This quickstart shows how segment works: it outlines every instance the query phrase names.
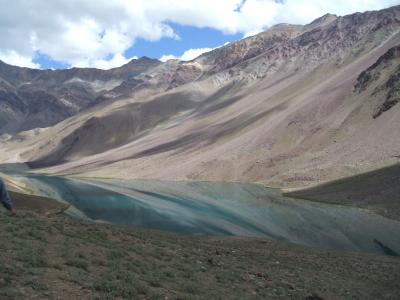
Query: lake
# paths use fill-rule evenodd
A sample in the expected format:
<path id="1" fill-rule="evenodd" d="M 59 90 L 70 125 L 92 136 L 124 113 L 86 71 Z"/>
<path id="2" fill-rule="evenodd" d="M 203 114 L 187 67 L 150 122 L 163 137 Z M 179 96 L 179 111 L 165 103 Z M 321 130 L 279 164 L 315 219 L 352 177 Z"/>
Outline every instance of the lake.
<path id="1" fill-rule="evenodd" d="M 400 222 L 388 219 L 362 209 L 326 204 L 283 197 L 279 190 L 268 188 L 255 184 L 208 182 L 139 181 L 133 181 L 109 179 L 99 180 L 66 178 L 62 177 L 19 175 L 13 174 L 15 179 L 34 189 L 36 194 L 53 198 L 70 203 L 72 207 L 66 212 L 75 217 L 89 219 L 94 221 L 128 225 L 135 227 L 169 231 L 189 235 L 213 235 L 258 237 L 289 242 L 312 247 L 381 253 L 386 254 L 400 253 Z"/>

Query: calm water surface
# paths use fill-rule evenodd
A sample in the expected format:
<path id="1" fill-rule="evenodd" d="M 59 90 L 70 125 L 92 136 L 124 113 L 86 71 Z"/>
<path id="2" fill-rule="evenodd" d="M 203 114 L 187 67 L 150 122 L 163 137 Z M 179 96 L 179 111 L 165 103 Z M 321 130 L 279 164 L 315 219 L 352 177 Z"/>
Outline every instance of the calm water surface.
<path id="1" fill-rule="evenodd" d="M 305 201 L 283 197 L 278 190 L 252 184 L 230 183 L 195 182 L 142 181 L 69 179 L 60 177 L 34 176 L 18 175 L 18 179 L 37 189 L 36 193 L 70 203 L 72 206 L 68 213 L 77 217 L 84 217 L 92 220 L 138 227 L 170 231 L 182 234 L 199 235 L 228 235 L 261 237 L 314 247 L 384 253 L 389 254 L 400 253 L 400 222 L 393 221 L 361 209 Z"/>

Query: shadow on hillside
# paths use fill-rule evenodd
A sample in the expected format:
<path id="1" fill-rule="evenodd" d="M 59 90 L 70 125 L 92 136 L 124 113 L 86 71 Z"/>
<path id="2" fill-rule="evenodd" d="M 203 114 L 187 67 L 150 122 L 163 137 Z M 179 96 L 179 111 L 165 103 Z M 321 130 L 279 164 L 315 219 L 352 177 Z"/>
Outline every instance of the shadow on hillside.
<path id="1" fill-rule="evenodd" d="M 383 215 L 397 219 L 400 219 L 400 163 L 394 165 L 376 170 L 322 184 L 317 186 L 297 191 L 285 193 L 286 196 L 317 201 L 322 202 L 335 203 L 347 205 L 353 205 L 370 208 L 378 209 Z"/>

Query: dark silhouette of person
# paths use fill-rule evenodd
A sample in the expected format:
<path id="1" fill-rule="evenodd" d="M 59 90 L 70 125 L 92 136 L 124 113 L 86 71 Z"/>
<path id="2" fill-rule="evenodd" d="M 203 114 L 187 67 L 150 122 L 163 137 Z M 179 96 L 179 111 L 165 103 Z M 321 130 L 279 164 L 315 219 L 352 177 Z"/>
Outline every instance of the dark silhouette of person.
<path id="1" fill-rule="evenodd" d="M 4 207 L 8 210 L 13 214 L 15 214 L 12 204 L 11 200 L 7 191 L 4 183 L 2 179 L 0 177 L 0 201 Z"/>

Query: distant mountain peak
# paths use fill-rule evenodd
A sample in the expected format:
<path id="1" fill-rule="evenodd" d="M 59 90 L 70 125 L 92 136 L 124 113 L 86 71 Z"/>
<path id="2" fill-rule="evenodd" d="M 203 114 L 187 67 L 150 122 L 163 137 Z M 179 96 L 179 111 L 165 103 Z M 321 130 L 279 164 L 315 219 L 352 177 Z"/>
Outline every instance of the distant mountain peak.
<path id="1" fill-rule="evenodd" d="M 149 61 L 158 61 L 158 59 L 152 58 L 145 56 L 143 56 L 139 58 L 136 60 Z"/>
<path id="2" fill-rule="evenodd" d="M 322 26 L 330 23 L 338 18 L 338 16 L 334 14 L 333 14 L 328 13 L 318 18 L 311 22 L 308 26 L 312 26 L 314 27 L 318 26 Z"/>
<path id="3" fill-rule="evenodd" d="M 128 66 L 133 66 L 139 64 L 152 64 L 161 63 L 158 59 L 152 58 L 145 56 L 141 56 L 143 57 L 135 58 L 131 59 L 130 61 L 125 64 L 126 65 L 121 66 L 122 68 Z"/>
<path id="4" fill-rule="evenodd" d="M 134 58 L 130 60 L 127 64 L 132 64 L 140 62 L 155 62 L 159 61 L 158 59 L 147 57 L 149 56 L 142 56 L 138 58 Z"/>

